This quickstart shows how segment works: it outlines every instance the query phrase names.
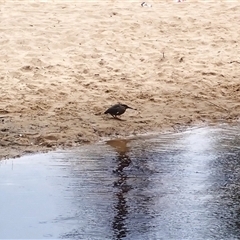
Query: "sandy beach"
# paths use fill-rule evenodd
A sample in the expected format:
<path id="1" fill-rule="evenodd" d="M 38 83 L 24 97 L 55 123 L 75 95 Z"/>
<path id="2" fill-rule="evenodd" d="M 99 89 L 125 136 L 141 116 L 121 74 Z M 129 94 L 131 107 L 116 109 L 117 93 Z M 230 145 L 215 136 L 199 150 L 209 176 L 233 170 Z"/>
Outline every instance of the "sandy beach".
<path id="1" fill-rule="evenodd" d="M 113 138 L 151 132 L 160 132 L 194 124 L 208 122 L 213 123 L 238 121 L 240 114 L 240 50 L 239 41 L 240 31 L 240 2 L 218 1 L 189 1 L 178 3 L 171 1 L 151 1 L 152 7 L 141 7 L 141 2 L 135 1 L 75 1 L 50 1 L 46 2 L 32 1 L 1 1 L 0 8 L 1 17 L 0 56 L 1 101 L 0 106 L 0 158 L 12 157 L 28 153 L 75 146 L 96 141 L 106 137 Z M 110 116 L 103 114 L 106 109 L 117 102 L 122 102 L 138 110 L 136 111 L 127 110 L 121 117 L 122 121 L 115 120 Z"/>

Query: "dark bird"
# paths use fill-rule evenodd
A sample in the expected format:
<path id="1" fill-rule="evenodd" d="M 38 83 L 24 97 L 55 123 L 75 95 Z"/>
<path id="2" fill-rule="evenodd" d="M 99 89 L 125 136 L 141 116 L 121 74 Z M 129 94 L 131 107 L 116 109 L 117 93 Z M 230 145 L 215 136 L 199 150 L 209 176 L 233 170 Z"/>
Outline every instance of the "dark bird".
<path id="1" fill-rule="evenodd" d="M 115 119 L 118 115 L 122 115 L 126 110 L 126 109 L 130 108 L 129 109 L 137 110 L 135 109 L 130 107 L 125 104 L 117 103 L 119 104 L 116 104 L 112 106 L 103 113 L 106 114 L 111 114 Z"/>

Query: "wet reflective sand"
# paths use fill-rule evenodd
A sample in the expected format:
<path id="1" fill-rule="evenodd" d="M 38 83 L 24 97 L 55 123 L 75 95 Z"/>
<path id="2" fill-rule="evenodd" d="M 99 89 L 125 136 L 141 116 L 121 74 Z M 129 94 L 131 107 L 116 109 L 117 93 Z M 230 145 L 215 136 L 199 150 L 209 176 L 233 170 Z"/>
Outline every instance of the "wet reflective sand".
<path id="1" fill-rule="evenodd" d="M 0 161 L 0 238 L 49 239 L 63 238 L 72 239 L 240 239 L 240 133 L 239 126 L 231 127 L 224 125 L 219 128 L 214 127 L 194 128 L 181 133 L 165 134 L 154 137 L 145 137 L 140 139 L 124 140 L 114 140 L 99 144 L 86 146 L 73 151 L 61 151 L 24 157 L 17 159 Z"/>

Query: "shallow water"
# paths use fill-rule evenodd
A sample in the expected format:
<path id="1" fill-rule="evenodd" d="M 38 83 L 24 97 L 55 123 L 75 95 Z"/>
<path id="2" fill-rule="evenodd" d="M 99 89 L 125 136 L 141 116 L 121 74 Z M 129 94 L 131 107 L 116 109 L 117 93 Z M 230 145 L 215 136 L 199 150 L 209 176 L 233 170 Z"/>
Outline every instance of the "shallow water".
<path id="1" fill-rule="evenodd" d="M 194 128 L 181 133 L 166 134 L 129 140 L 115 140 L 88 146 L 84 146 L 74 151 L 58 151 L 50 153 L 22 157 L 18 159 L 5 160 L 0 162 L 0 238 L 45 239 L 61 238 L 76 239 L 220 239 L 240 239 L 240 133 L 239 126 L 232 127 L 224 125 L 219 128 L 214 127 Z"/>

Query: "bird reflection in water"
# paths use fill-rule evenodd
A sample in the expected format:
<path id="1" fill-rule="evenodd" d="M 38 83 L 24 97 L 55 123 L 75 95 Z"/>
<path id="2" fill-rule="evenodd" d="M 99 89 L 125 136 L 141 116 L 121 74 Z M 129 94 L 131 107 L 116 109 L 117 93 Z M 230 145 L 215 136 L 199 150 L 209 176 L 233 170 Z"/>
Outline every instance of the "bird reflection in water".
<path id="1" fill-rule="evenodd" d="M 115 239 L 121 239 L 127 236 L 128 228 L 127 230 L 126 222 L 128 211 L 129 206 L 127 204 L 126 195 L 131 188 L 131 186 L 127 184 L 127 181 L 128 177 L 126 172 L 124 172 L 124 168 L 126 168 L 131 164 L 131 160 L 127 153 L 129 152 L 129 147 L 127 146 L 128 140 L 111 140 L 106 143 L 116 149 L 117 155 L 116 159 L 117 161 L 117 167 L 114 171 L 114 173 L 118 176 L 116 181 L 114 182 L 114 186 L 118 188 L 117 192 L 116 193 L 117 202 L 114 207 L 116 211 L 116 213 L 114 217 L 112 226 L 113 226 L 114 235 Z"/>

